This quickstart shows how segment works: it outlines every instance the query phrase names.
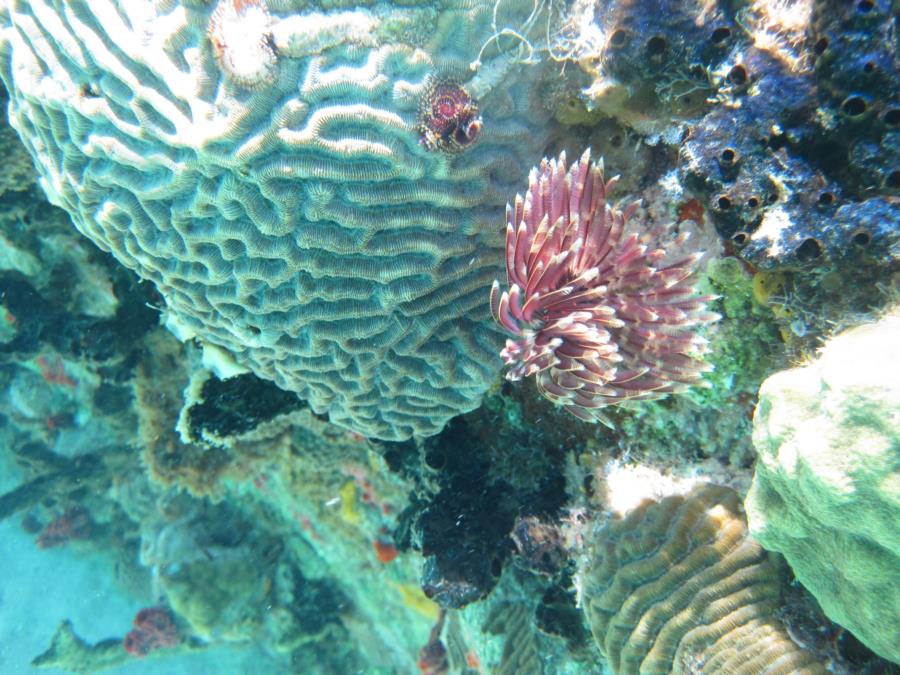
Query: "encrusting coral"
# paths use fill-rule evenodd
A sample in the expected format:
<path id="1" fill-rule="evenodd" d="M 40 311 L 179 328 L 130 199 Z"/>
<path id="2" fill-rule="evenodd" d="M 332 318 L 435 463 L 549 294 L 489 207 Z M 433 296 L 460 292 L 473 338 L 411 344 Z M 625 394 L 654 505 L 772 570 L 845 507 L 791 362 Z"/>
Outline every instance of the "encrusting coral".
<path id="1" fill-rule="evenodd" d="M 900 308 L 877 322 L 846 331 L 828 341 L 817 359 L 805 366 L 775 373 L 762 383 L 752 436 L 757 450 L 755 473 L 746 504 L 752 533 L 763 546 L 783 554 L 800 582 L 815 596 L 827 616 L 847 629 L 878 654 L 900 664 L 900 624 L 887 618 L 900 614 L 900 384 L 900 368 L 895 355 L 900 339 Z"/>
<path id="2" fill-rule="evenodd" d="M 491 291 L 491 307 L 496 321 L 514 335 L 500 355 L 512 367 L 506 377 L 512 381 L 536 374 L 539 391 L 583 420 L 594 421 L 599 408 L 624 400 L 655 398 L 667 393 L 680 392 L 699 381 L 707 367 L 701 359 L 707 341 L 696 333 L 695 328 L 720 318 L 705 308 L 710 298 L 695 293 L 696 269 L 703 253 L 692 252 L 678 258 L 666 250 L 686 244 L 688 232 L 673 236 L 671 225 L 636 231 L 632 222 L 640 203 L 633 202 L 620 211 L 606 200 L 618 178 L 604 179 L 603 164 L 591 163 L 589 150 L 567 171 L 565 153 L 556 160 L 545 160 L 530 175 L 528 193 L 516 196 L 515 205 L 507 207 L 506 260 L 508 291 L 501 292 L 496 280 Z"/>
<path id="3" fill-rule="evenodd" d="M 781 578 L 778 566 L 768 553 L 749 538 L 738 494 L 729 488 L 709 484 L 698 486 L 685 496 L 671 496 L 658 501 L 647 500 L 621 518 L 615 516 L 593 539 L 583 580 L 584 608 L 595 639 L 616 675 L 686 673 L 772 674 L 827 673 L 814 656 L 794 643 L 775 615 L 781 604 Z"/>
<path id="4" fill-rule="evenodd" d="M 241 365 L 306 399 L 316 413 L 366 436 L 397 440 L 436 433 L 454 414 L 475 408 L 499 368 L 499 336 L 482 301 L 501 263 L 502 237 L 495 226 L 505 202 L 552 130 L 534 100 L 538 69 L 528 71 L 499 45 L 477 49 L 491 37 L 492 4 L 450 0 L 392 7 L 318 10 L 299 0 L 191 2 L 40 0 L 10 3 L 0 11 L 0 71 L 10 95 L 10 120 L 32 156 L 49 200 L 67 210 L 78 230 L 157 287 L 165 300 L 167 325 L 183 339 L 194 338 L 231 352 Z M 436 152 L 420 143 L 419 110 L 432 82 L 445 73 L 465 73 L 466 113 L 452 118 L 458 132 L 435 143 L 464 152 Z M 533 8 L 531 0 L 504 3 L 504 17 L 521 26 Z M 475 75 L 467 66 L 478 57 L 483 65 Z"/>

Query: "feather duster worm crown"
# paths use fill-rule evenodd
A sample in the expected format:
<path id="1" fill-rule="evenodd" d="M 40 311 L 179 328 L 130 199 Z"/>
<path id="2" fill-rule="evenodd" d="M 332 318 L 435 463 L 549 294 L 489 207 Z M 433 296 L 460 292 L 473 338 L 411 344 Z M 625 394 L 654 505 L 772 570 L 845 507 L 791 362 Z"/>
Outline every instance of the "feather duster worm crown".
<path id="1" fill-rule="evenodd" d="M 648 229 L 626 227 L 637 211 L 638 201 L 619 210 L 606 200 L 618 178 L 605 179 L 602 162 L 591 164 L 589 149 L 567 172 L 565 152 L 556 160 L 544 160 L 530 174 L 528 191 L 507 208 L 506 261 L 508 290 L 501 292 L 499 281 L 493 284 L 490 302 L 495 320 L 513 335 L 500 355 L 511 367 L 506 379 L 515 380 L 536 374 L 539 391 L 583 420 L 596 421 L 599 408 L 628 399 L 645 399 L 682 391 L 699 381 L 709 366 L 700 359 L 707 350 L 707 341 L 695 332 L 696 327 L 720 318 L 705 308 L 711 297 L 695 293 L 696 269 L 703 254 L 699 251 L 675 258 L 658 243 L 670 239 L 670 248 L 683 250 L 689 234 L 674 235 L 671 224 Z"/>

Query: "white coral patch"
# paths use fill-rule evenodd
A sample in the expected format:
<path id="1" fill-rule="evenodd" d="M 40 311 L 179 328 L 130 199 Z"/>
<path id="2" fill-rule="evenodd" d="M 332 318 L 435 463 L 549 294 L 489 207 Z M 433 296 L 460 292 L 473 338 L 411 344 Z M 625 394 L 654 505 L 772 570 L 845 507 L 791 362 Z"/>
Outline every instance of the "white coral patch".
<path id="1" fill-rule="evenodd" d="M 759 228 L 751 235 L 751 240 L 755 241 L 764 240 L 768 240 L 768 255 L 773 258 L 778 257 L 783 251 L 783 234 L 791 228 L 791 219 L 787 212 L 780 206 L 777 206 L 768 210 L 765 214 Z"/>
<path id="2" fill-rule="evenodd" d="M 650 466 L 625 464 L 611 460 L 604 469 L 605 473 L 606 505 L 611 512 L 618 514 L 626 514 L 648 499 L 659 500 L 668 496 L 686 494 L 699 482 L 697 478 L 676 476 L 664 473 Z"/>
<path id="3" fill-rule="evenodd" d="M 274 80 L 277 61 L 271 34 L 272 20 L 264 5 L 256 2 L 237 2 L 237 0 L 222 0 L 213 14 L 210 25 L 210 34 L 220 66 L 228 78 L 240 86 L 251 88 L 266 85 Z"/>

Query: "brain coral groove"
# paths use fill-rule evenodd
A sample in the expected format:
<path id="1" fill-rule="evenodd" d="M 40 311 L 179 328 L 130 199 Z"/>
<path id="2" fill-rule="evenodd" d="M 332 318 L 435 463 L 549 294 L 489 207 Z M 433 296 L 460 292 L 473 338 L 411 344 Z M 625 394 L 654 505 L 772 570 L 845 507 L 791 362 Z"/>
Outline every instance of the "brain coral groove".
<path id="1" fill-rule="evenodd" d="M 622 518 L 614 518 L 594 539 L 584 581 L 585 611 L 597 643 L 615 674 L 713 673 L 734 675 L 826 673 L 813 655 L 796 646 L 774 614 L 781 605 L 781 572 L 768 553 L 747 536 L 747 526 L 737 493 L 728 488 L 702 484 L 686 496 L 667 497 L 659 502 L 647 501 Z"/>
<path id="2" fill-rule="evenodd" d="M 416 126 L 418 102 L 432 73 L 445 69 L 464 72 L 490 31 L 492 3 L 444 2 L 411 6 L 315 12 L 298 0 L 272 1 L 254 24 L 262 75 L 224 73 L 217 55 L 233 46 L 222 44 L 234 31 L 220 25 L 241 12 L 219 11 L 210 36 L 211 17 L 223 3 L 134 0 L 13 0 L 0 10 L 0 74 L 10 93 L 10 119 L 34 158 L 49 199 L 69 212 L 76 228 L 141 276 L 154 282 L 166 299 L 168 323 L 178 334 L 222 346 L 257 374 L 307 399 L 315 411 L 367 435 L 393 440 L 436 433 L 452 415 L 474 408 L 499 367 L 499 341 L 484 300 L 501 260 L 503 206 L 542 149 L 547 126 L 520 66 L 505 54 L 484 55 L 485 70 L 504 77 L 467 82 L 481 101 L 485 132 L 465 153 L 451 157 L 421 146 Z M 509 3 L 511 21 L 528 16 L 532 2 Z"/>

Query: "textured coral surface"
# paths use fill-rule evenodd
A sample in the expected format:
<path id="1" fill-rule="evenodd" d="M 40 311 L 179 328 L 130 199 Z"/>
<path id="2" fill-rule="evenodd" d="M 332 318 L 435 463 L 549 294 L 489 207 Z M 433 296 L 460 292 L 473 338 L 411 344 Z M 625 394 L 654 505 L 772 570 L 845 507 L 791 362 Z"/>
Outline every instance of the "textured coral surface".
<path id="1" fill-rule="evenodd" d="M 900 664 L 900 625 L 886 618 L 900 615 L 900 375 L 900 368 L 894 355 L 900 340 L 900 315 L 894 313 L 877 323 L 845 332 L 829 341 L 818 360 L 807 366 L 777 373 L 764 381 L 754 422 L 753 440 L 759 454 L 753 482 L 746 504 L 753 534 L 765 547 L 783 553 L 802 584 L 817 598 L 826 614 L 879 654 Z"/>
<path id="2" fill-rule="evenodd" d="M 738 494 L 729 488 L 702 484 L 686 496 L 669 497 L 658 502 L 646 501 L 623 518 L 614 519 L 597 535 L 585 581 L 585 610 L 595 638 L 615 673 L 747 673 L 823 673 L 828 672 L 792 641 L 774 615 L 781 603 L 780 571 L 767 552 L 749 538 Z"/>
<path id="3" fill-rule="evenodd" d="M 542 134 L 526 87 L 515 88 L 512 61 L 494 48 L 481 54 L 488 76 L 466 83 L 483 107 L 484 132 L 463 154 L 450 156 L 418 142 L 418 102 L 437 73 L 465 70 L 491 32 L 489 3 L 429 3 L 423 7 L 314 12 L 303 2 L 196 2 L 16 0 L 0 11 L 0 73 L 11 95 L 11 120 L 35 160 L 48 197 L 68 211 L 78 229 L 159 288 L 167 303 L 169 325 L 183 337 L 195 336 L 231 351 L 244 366 L 309 400 L 315 411 L 367 435 L 393 439 L 435 433 L 451 415 L 475 407 L 498 365 L 498 341 L 483 299 L 498 267 L 503 204 L 532 161 Z M 513 18 L 519 3 L 505 3 Z"/>

